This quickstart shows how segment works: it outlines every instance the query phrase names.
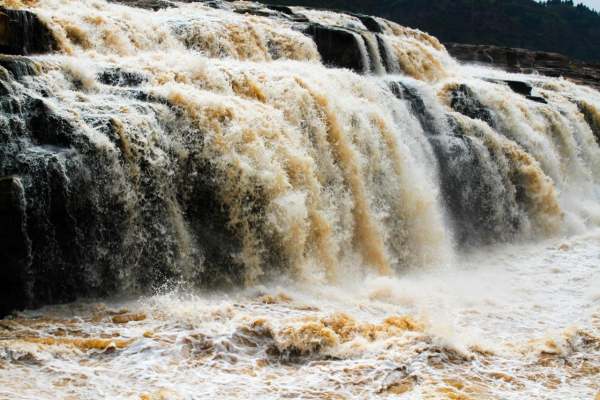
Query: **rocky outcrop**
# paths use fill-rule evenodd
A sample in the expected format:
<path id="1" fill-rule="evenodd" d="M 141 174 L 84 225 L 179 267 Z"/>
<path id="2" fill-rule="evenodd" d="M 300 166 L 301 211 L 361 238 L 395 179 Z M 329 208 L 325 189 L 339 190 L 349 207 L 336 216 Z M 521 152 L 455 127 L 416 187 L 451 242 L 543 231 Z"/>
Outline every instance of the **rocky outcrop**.
<path id="1" fill-rule="evenodd" d="M 0 53 L 18 55 L 25 55 L 50 52 L 57 49 L 57 43 L 54 37 L 46 25 L 40 20 L 38 16 L 28 11 L 22 10 L 14 10 L 0 7 Z"/>
<path id="2" fill-rule="evenodd" d="M 600 65 L 570 60 L 569 58 L 560 54 L 516 48 L 511 48 L 486 45 L 477 45 L 453 43 L 446 43 L 446 47 L 452 56 L 463 62 L 471 62 L 495 66 L 510 72 L 529 73 L 536 73 L 553 77 L 564 77 L 576 83 L 586 85 L 600 89 Z"/>

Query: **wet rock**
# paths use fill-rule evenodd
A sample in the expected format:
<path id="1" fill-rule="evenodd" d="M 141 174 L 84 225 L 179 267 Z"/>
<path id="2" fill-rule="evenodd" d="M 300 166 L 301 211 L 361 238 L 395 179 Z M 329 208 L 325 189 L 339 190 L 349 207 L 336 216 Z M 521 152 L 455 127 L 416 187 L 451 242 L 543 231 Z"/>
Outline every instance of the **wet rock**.
<path id="1" fill-rule="evenodd" d="M 41 67 L 40 63 L 34 61 L 29 58 L 20 56 L 4 55 L 0 55 L 0 65 L 8 71 L 12 76 L 7 78 L 9 79 L 12 78 L 16 80 L 19 80 L 27 76 L 37 75 L 40 71 L 42 67 Z"/>
<path id="2" fill-rule="evenodd" d="M 59 48 L 56 40 L 46 25 L 40 20 L 38 16 L 31 12 L 23 10 L 12 10 L 4 7 L 0 7 L 0 53 L 18 55 L 25 55 L 50 52 Z"/>
<path id="3" fill-rule="evenodd" d="M 547 104 L 547 102 L 545 98 L 538 96 L 526 96 L 526 97 L 528 100 L 543 104 Z"/>
<path id="4" fill-rule="evenodd" d="M 370 32 L 378 33 L 382 33 L 385 31 L 384 30 L 375 17 L 367 15 L 361 14 L 351 14 L 360 20 Z"/>
<path id="5" fill-rule="evenodd" d="M 519 81 L 508 80 L 504 81 L 514 92 L 525 96 L 531 96 L 532 88 L 528 83 L 520 81 Z"/>
<path id="6" fill-rule="evenodd" d="M 450 116 L 448 120 L 450 132 L 441 132 L 425 103 L 416 90 L 401 82 L 389 82 L 390 89 L 395 96 L 408 102 L 412 112 L 418 119 L 432 147 L 438 163 L 442 195 L 455 229 L 457 242 L 463 245 L 474 245 L 508 237 L 518 230 L 520 222 L 514 211 L 515 205 L 510 198 L 497 198 L 494 193 L 489 176 L 499 176 L 493 165 L 486 161 L 487 149 L 475 140 L 463 133 L 457 123 Z M 470 88 L 465 85 L 460 85 L 451 93 L 451 105 L 453 109 L 472 118 L 484 120 L 493 126 L 493 118 L 490 112 L 479 102 Z M 498 214 L 505 216 L 499 220 Z"/>
<path id="7" fill-rule="evenodd" d="M 105 157 L 66 117 L 56 113 L 42 98 L 35 98 L 19 91 L 20 85 L 11 85 L 10 102 L 0 104 L 4 123 L 0 124 L 0 176 L 19 176 L 18 180 L 3 180 L 3 208 L 0 234 L 6 234 L 14 241 L 2 247 L 2 271 L 13 271 L 11 275 L 16 282 L 0 278 L 0 286 L 7 282 L 11 289 L 0 291 L 11 299 L 2 302 L 3 313 L 15 309 L 36 307 L 45 304 L 68 302 L 85 295 L 103 295 L 119 280 L 114 276 L 102 277 L 108 267 L 116 268 L 113 257 L 119 254 L 117 240 L 122 242 L 121 225 L 125 217 L 119 212 L 122 208 L 115 199 L 120 196 L 105 189 L 113 182 Z M 16 231 L 19 220 L 21 236 Z M 4 230 L 5 224 L 13 228 Z M 108 207 L 100 210 L 99 205 Z M 12 260 L 5 265 L 4 260 Z"/>
<path id="8" fill-rule="evenodd" d="M 598 144 L 600 145 L 600 111 L 590 104 L 584 101 L 580 101 L 578 104 L 579 111 L 583 113 L 585 119 L 593 133 L 595 137 Z"/>
<path id="9" fill-rule="evenodd" d="M 529 83 L 521 81 L 509 80 L 504 80 L 488 79 L 488 81 L 495 83 L 508 85 L 512 91 L 525 97 L 529 100 L 532 101 L 544 104 L 548 104 L 547 103 L 546 99 L 542 97 L 532 95 L 533 87 Z"/>
<path id="10" fill-rule="evenodd" d="M 462 84 L 452 91 L 450 101 L 451 108 L 460 113 L 474 119 L 480 119 L 487 123 L 494 128 L 495 122 L 491 113 L 477 98 L 471 89 L 466 85 Z"/>
<path id="11" fill-rule="evenodd" d="M 304 16 L 296 14 L 291 8 L 278 6 L 258 6 L 255 4 L 233 4 L 233 11 L 239 14 L 246 14 L 264 17 L 285 19 L 297 22 L 306 23 L 310 21 Z"/>
<path id="12" fill-rule="evenodd" d="M 235 285 L 244 281 L 244 267 L 238 256 L 242 250 L 240 239 L 229 225 L 228 211 L 217 196 L 217 180 L 210 165 L 195 157 L 171 159 L 176 176 L 168 175 L 172 169 L 150 163 L 152 155 L 144 154 L 145 148 L 119 119 L 118 115 L 102 111 L 74 118 L 71 114 L 57 110 L 42 96 L 34 95 L 13 81 L 11 74 L 2 67 L 6 80 L 0 80 L 7 95 L 0 99 L 0 176 L 18 175 L 21 185 L 17 196 L 13 184 L 2 182 L 0 220 L 2 231 L 10 240 L 0 250 L 0 295 L 3 315 L 12 310 L 73 301 L 78 297 L 111 295 L 126 286 L 128 291 L 142 293 L 170 281 L 179 281 L 184 270 L 193 270 L 188 282 L 207 287 Z M 141 115 L 152 114 L 173 106 L 168 101 L 128 86 L 140 83 L 143 78 L 123 70 L 111 70 L 99 77 L 109 84 L 124 85 L 114 93 L 122 92 Z M 99 148 L 91 141 L 86 129 L 93 129 L 116 146 Z M 166 132 L 182 128 L 177 119 L 164 128 Z M 182 239 L 183 229 L 189 229 L 190 239 Z M 202 134 L 189 135 L 190 140 L 202 140 Z M 21 237 L 17 235 L 18 221 L 23 221 Z M 127 198 L 127 194 L 135 191 L 135 198 Z M 30 247 L 23 251 L 24 242 Z M 197 142 L 190 147 L 202 146 Z"/>
<path id="13" fill-rule="evenodd" d="M 229 210 L 225 207 L 217 196 L 218 190 L 214 169 L 208 161 L 194 160 L 194 154 L 181 167 L 180 182 L 178 186 L 182 188 L 178 194 L 178 202 L 183 205 L 190 230 L 194 233 L 195 239 L 201 249 L 204 260 L 204 271 L 198 282 L 201 286 L 208 287 L 237 285 L 243 283 L 243 275 L 244 267 L 237 256 L 242 250 L 242 241 L 229 224 Z"/>
<path id="14" fill-rule="evenodd" d="M 268 8 L 279 12 L 284 15 L 289 19 L 293 21 L 298 22 L 308 23 L 310 21 L 305 16 L 297 14 L 290 8 L 292 7 L 284 6 L 272 5 L 268 5 Z"/>
<path id="15" fill-rule="evenodd" d="M 31 135 L 38 144 L 55 146 L 65 148 L 69 147 L 72 143 L 74 129 L 72 125 L 68 120 L 54 112 L 50 106 L 43 99 L 31 99 L 29 103 L 29 131 Z"/>
<path id="16" fill-rule="evenodd" d="M 167 8 L 176 7 L 171 1 L 161 0 L 108 0 L 112 2 L 118 3 L 132 7 L 147 9 L 151 10 L 156 11 Z"/>
<path id="17" fill-rule="evenodd" d="M 438 134 L 436 127 L 434 123 L 434 119 L 424 102 L 419 96 L 416 90 L 405 85 L 401 82 L 391 81 L 388 84 L 392 92 L 397 98 L 405 100 L 409 103 L 412 112 L 419 120 L 426 134 Z"/>
<path id="18" fill-rule="evenodd" d="M 137 322 L 145 320 L 147 317 L 145 313 L 138 313 L 134 314 L 124 314 L 116 315 L 111 318 L 112 322 L 116 324 L 126 324 L 130 322 Z"/>
<path id="19" fill-rule="evenodd" d="M 167 0 L 107 0 L 110 2 L 122 4 L 131 7 L 139 8 L 156 11 L 163 9 L 169 8 L 173 8 L 177 7 L 176 2 L 188 3 L 201 2 L 206 5 L 213 8 L 224 8 L 222 0 L 178 0 L 178 2 Z"/>
<path id="20" fill-rule="evenodd" d="M 264 17 L 271 17 L 269 18 L 278 17 L 285 17 L 286 15 L 279 12 L 268 7 L 257 6 L 253 4 L 248 5 L 236 5 L 233 9 L 234 12 L 240 14 L 246 14 Z"/>
<path id="21" fill-rule="evenodd" d="M 381 61 L 385 71 L 389 73 L 393 73 L 398 72 L 393 70 L 393 66 L 394 62 L 393 59 L 393 55 L 389 54 L 383 38 L 378 34 L 376 34 L 378 48 L 381 56 Z"/>
<path id="22" fill-rule="evenodd" d="M 100 82 L 104 84 L 115 86 L 120 86 L 135 87 L 147 82 L 148 78 L 140 73 L 131 71 L 127 71 L 120 68 L 111 68 L 101 72 L 97 77 Z"/>
<path id="23" fill-rule="evenodd" d="M 19 178 L 15 176 L 0 177 L 0 235 L 0 284 L 0 319 L 15 309 L 22 309 L 27 305 L 29 298 L 27 283 L 28 268 L 31 249 L 29 239 L 24 228 L 26 220 L 23 188 Z"/>
<path id="24" fill-rule="evenodd" d="M 506 240 L 519 230 L 520 222 L 518 215 L 514 212 L 514 205 L 509 198 L 498 198 L 490 176 L 497 174 L 492 165 L 486 162 L 485 155 L 487 150 L 471 138 L 460 134 L 455 126 L 455 133 L 451 135 L 430 136 L 429 139 L 439 164 L 442 197 L 448 208 L 455 232 L 457 242 L 464 246 L 475 246 L 484 243 L 491 243 L 497 240 Z M 498 218 L 501 213 L 504 217 Z"/>
<path id="25" fill-rule="evenodd" d="M 359 73 L 364 72 L 368 66 L 365 66 L 363 60 L 363 54 L 360 46 L 357 40 L 362 40 L 359 35 L 347 29 L 316 24 L 311 24 L 304 32 L 311 36 L 315 42 L 324 64 L 340 68 L 347 68 Z"/>

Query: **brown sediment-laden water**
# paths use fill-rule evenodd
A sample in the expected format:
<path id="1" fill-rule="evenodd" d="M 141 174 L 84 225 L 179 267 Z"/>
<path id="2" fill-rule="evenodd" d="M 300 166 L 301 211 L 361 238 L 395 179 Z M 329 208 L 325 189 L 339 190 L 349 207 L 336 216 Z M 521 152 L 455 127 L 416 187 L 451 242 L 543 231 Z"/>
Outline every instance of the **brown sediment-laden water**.
<path id="1" fill-rule="evenodd" d="M 456 62 L 433 36 L 377 18 L 292 7 L 269 7 L 250 2 L 203 2 L 72 0 L 0 0 L 0 6 L 0 188 L 1 256 L 0 285 L 0 399 L 237 399 L 241 398 L 366 399 L 595 399 L 600 393 L 600 92 L 563 79 L 517 74 Z"/>

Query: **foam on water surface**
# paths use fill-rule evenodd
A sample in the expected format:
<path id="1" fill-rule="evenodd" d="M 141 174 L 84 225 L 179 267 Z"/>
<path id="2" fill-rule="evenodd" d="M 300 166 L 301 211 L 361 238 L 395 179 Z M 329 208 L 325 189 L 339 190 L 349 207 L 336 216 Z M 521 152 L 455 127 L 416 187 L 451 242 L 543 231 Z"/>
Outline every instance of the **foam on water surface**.
<path id="1" fill-rule="evenodd" d="M 15 399 L 44 398 L 92 398 L 100 396 L 127 399 L 152 398 L 304 398 L 308 399 L 419 398 L 509 399 L 592 398 L 600 389 L 597 378 L 600 368 L 600 274 L 597 267 L 600 250 L 600 232 L 540 243 L 489 249 L 464 256 L 458 263 L 443 270 L 410 273 L 400 278 L 372 276 L 359 286 L 306 286 L 285 282 L 235 293 L 211 295 L 180 290 L 137 300 L 102 303 L 81 303 L 22 313 L 0 323 L 0 396 Z"/>

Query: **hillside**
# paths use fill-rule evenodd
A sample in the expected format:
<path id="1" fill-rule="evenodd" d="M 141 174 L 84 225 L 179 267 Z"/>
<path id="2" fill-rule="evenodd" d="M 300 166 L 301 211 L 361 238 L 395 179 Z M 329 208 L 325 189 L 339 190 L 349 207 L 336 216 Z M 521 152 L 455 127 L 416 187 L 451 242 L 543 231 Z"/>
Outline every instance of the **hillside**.
<path id="1" fill-rule="evenodd" d="M 418 28 L 434 35 L 444 42 L 453 42 L 514 47 L 561 53 L 577 59 L 588 61 L 600 61 L 600 14 L 582 5 L 575 6 L 572 1 L 552 0 L 546 3 L 539 3 L 531 0 L 361 0 L 265 0 L 265 2 L 282 5 L 298 5 L 351 11 L 381 16 L 407 26 Z"/>

